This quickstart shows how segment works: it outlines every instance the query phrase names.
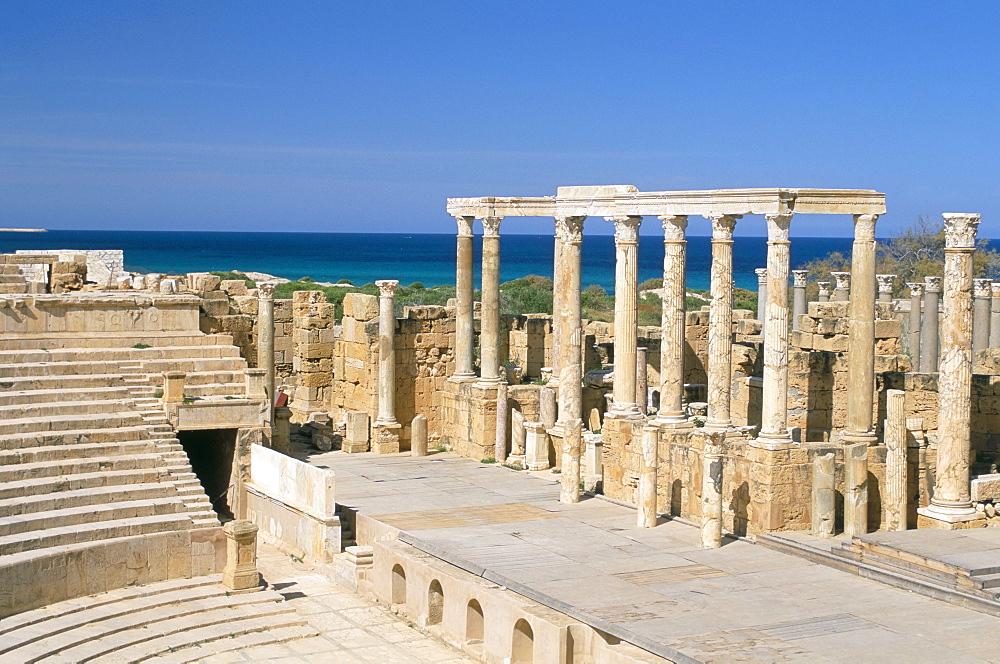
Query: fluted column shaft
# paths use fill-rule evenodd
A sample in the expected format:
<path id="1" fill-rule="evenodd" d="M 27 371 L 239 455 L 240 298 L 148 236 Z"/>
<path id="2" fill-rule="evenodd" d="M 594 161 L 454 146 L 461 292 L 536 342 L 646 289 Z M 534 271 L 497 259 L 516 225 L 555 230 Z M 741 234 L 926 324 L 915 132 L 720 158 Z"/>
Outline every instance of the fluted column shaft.
<path id="1" fill-rule="evenodd" d="M 921 333 L 921 357 L 920 372 L 938 372 L 939 344 L 939 325 L 940 295 L 942 279 L 940 276 L 925 276 L 925 286 L 923 322 Z"/>
<path id="2" fill-rule="evenodd" d="M 637 302 L 638 270 L 638 231 L 642 217 L 624 216 L 608 218 L 615 223 L 616 267 L 614 328 L 614 380 L 613 389 L 614 399 L 613 412 L 619 416 L 640 416 L 639 409 L 635 402 L 636 392 Z"/>
<path id="3" fill-rule="evenodd" d="M 275 389 L 274 326 L 274 295 L 276 282 L 263 282 L 258 285 L 259 292 L 258 299 L 258 346 L 257 367 L 265 370 L 265 387 L 268 403 L 267 413 L 269 422 L 274 422 L 273 415 L 275 396 Z"/>
<path id="4" fill-rule="evenodd" d="M 731 423 L 732 304 L 733 300 L 732 271 L 732 241 L 734 226 L 741 215 L 715 215 L 709 217 L 712 223 L 713 233 L 711 243 L 712 249 L 711 282 L 710 286 L 711 298 L 709 317 L 707 382 L 708 404 L 707 425 L 714 428 L 728 428 Z"/>
<path id="5" fill-rule="evenodd" d="M 561 372 L 562 360 L 561 354 L 562 350 L 562 342 L 558 318 L 563 308 L 563 296 L 566 288 L 563 282 L 565 278 L 562 266 L 563 257 L 562 252 L 563 244 L 558 231 L 558 222 L 555 236 L 553 260 L 554 269 L 553 274 L 553 313 L 552 324 L 553 334 L 552 353 L 550 365 L 552 369 L 552 378 L 548 385 L 554 388 L 558 386 Z"/>
<path id="6" fill-rule="evenodd" d="M 459 216 L 455 218 L 458 225 L 456 271 L 456 366 L 454 376 L 470 378 L 475 376 L 474 357 L 473 270 L 473 216 Z"/>
<path id="7" fill-rule="evenodd" d="M 877 441 L 872 428 L 874 389 L 875 305 L 876 278 L 875 271 L 875 254 L 876 250 L 875 229 L 878 215 L 854 215 L 855 237 L 852 253 L 851 285 L 849 307 L 848 358 L 848 391 L 844 443 L 865 443 L 874 445 Z"/>
<path id="8" fill-rule="evenodd" d="M 909 319 L 908 350 L 911 358 L 913 370 L 920 371 L 920 342 L 921 320 L 921 308 L 923 292 L 923 283 L 908 283 L 906 284 L 910 291 L 910 306 Z"/>
<path id="9" fill-rule="evenodd" d="M 683 410 L 686 298 L 686 246 L 685 233 L 688 222 L 688 216 L 661 216 L 664 233 L 664 261 L 662 294 L 660 378 L 660 401 L 656 421 L 661 424 L 675 425 L 687 422 Z"/>
<path id="10" fill-rule="evenodd" d="M 582 436 L 582 333 L 580 283 L 582 233 L 585 216 L 556 218 L 556 232 L 561 244 L 560 255 L 561 308 L 557 313 L 558 333 L 561 343 L 558 422 L 562 424 L 563 438 L 560 501 L 566 503 L 579 502 L 580 464 Z"/>
<path id="11" fill-rule="evenodd" d="M 503 217 L 484 217 L 482 221 L 484 231 L 482 249 L 481 294 L 482 302 L 480 344 L 480 383 L 489 385 L 499 383 L 500 327 L 499 296 L 500 276 L 500 246 L 499 227 Z"/>
<path id="12" fill-rule="evenodd" d="M 966 520 L 975 516 L 970 493 L 970 438 L 972 365 L 971 344 L 972 312 L 972 256 L 975 250 L 975 239 L 980 217 L 972 214 L 944 214 L 945 234 L 944 301 L 945 312 L 938 383 L 939 391 L 938 443 L 934 493 L 925 515 L 950 521 Z"/>
<path id="13" fill-rule="evenodd" d="M 789 228 L 792 214 L 767 214 L 766 218 L 768 231 L 767 256 L 767 306 L 765 319 L 763 387 L 762 392 L 762 422 L 759 440 L 771 444 L 786 444 L 792 442 L 787 427 L 788 353 L 789 321 L 788 293 L 789 255 Z"/>
<path id="14" fill-rule="evenodd" d="M 399 284 L 398 280 L 379 280 L 374 283 L 380 290 L 379 307 L 379 358 L 378 381 L 378 417 L 376 422 L 385 424 L 396 423 L 395 408 L 395 367 L 394 334 L 395 328 L 394 295 Z"/>

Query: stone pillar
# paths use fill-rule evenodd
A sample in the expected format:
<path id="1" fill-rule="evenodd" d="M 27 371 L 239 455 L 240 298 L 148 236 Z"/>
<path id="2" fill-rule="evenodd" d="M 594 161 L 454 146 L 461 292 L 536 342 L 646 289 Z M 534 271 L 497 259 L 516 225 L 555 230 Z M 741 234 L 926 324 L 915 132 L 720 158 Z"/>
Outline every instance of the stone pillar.
<path id="1" fill-rule="evenodd" d="M 642 432 L 639 476 L 638 481 L 638 508 L 637 523 L 639 527 L 650 528 L 655 526 L 657 522 L 657 480 L 658 458 L 658 427 L 651 425 L 646 425 Z"/>
<path id="2" fill-rule="evenodd" d="M 341 446 L 342 451 L 346 453 L 362 453 L 368 451 L 370 443 L 370 419 L 367 413 L 359 411 L 347 411 L 345 414 L 345 421 L 346 427 L 345 436 Z"/>
<path id="3" fill-rule="evenodd" d="M 543 422 L 525 422 L 524 426 L 526 434 L 525 453 L 525 467 L 529 470 L 534 471 L 545 470 L 550 467 L 548 449 L 548 436 Z"/>
<path id="4" fill-rule="evenodd" d="M 472 379 L 475 375 L 473 356 L 474 352 L 473 258 L 473 225 L 474 217 L 470 216 L 455 216 L 458 227 L 456 271 L 456 332 L 455 337 L 456 351 L 456 366 L 454 377 L 461 379 Z"/>
<path id="5" fill-rule="evenodd" d="M 767 214 L 766 218 L 768 230 L 768 282 L 767 291 L 768 299 L 766 312 L 764 344 L 764 363 L 762 397 L 762 422 L 757 444 L 770 449 L 778 448 L 793 443 L 787 427 L 788 356 L 789 316 L 788 304 L 789 230 L 792 214 Z"/>
<path id="6" fill-rule="evenodd" d="M 835 278 L 836 284 L 833 295 L 833 301 L 848 301 L 850 298 L 850 272 L 831 272 L 831 275 Z"/>
<path id="7" fill-rule="evenodd" d="M 245 395 L 247 399 L 262 400 L 266 400 L 265 383 L 265 378 L 266 372 L 262 369 L 255 368 L 245 370 L 245 387 L 246 391 Z"/>
<path id="8" fill-rule="evenodd" d="M 906 284 L 910 291 L 910 309 L 909 318 L 908 349 L 912 362 L 912 367 L 919 372 L 920 368 L 920 352 L 921 308 L 924 287 L 923 283 L 908 283 Z"/>
<path id="9" fill-rule="evenodd" d="M 660 401 L 656 420 L 658 424 L 666 426 L 690 426 L 683 411 L 686 304 L 686 247 L 685 232 L 689 217 L 682 215 L 660 217 L 664 232 L 664 258 L 661 329 L 660 372 Z"/>
<path id="10" fill-rule="evenodd" d="M 844 448 L 845 452 L 844 524 L 844 534 L 848 536 L 861 535 L 867 533 L 868 491 L 867 483 L 868 467 L 868 444 L 864 442 L 847 444 Z"/>
<path id="11" fill-rule="evenodd" d="M 589 491 L 595 491 L 599 483 L 603 482 L 603 443 L 601 434 L 583 433 L 582 439 L 584 463 L 583 478 L 584 490 Z"/>
<path id="12" fill-rule="evenodd" d="M 817 282 L 818 292 L 817 301 L 822 302 L 826 302 L 830 300 L 830 289 L 829 291 L 830 282 L 823 281 Z"/>
<path id="13" fill-rule="evenodd" d="M 722 442 L 725 435 L 721 432 L 707 432 L 704 437 L 702 483 L 702 510 L 701 543 L 703 548 L 712 549 L 721 547 L 722 539 L 722 515 L 723 509 L 722 486 Z M 769 280 L 768 286 L 769 290 L 774 286 L 774 282 Z"/>
<path id="14" fill-rule="evenodd" d="M 273 409 L 276 395 L 275 391 L 274 322 L 274 295 L 276 282 L 263 282 L 258 285 L 258 340 L 257 367 L 265 371 L 264 385 L 268 402 L 268 420 L 273 423 Z"/>
<path id="15" fill-rule="evenodd" d="M 560 501 L 566 503 L 579 502 L 580 462 L 582 435 L 582 333 L 580 287 L 580 255 L 584 216 L 556 217 L 556 225 L 561 244 L 561 309 L 558 313 L 559 336 L 561 340 L 561 370 L 558 395 L 558 422 L 562 424 L 563 436 Z"/>
<path id="16" fill-rule="evenodd" d="M 907 452 L 908 444 L 904 403 L 905 393 L 901 390 L 891 389 L 886 392 L 887 414 L 884 431 L 886 450 L 886 470 L 885 491 L 883 503 L 885 512 L 885 526 L 888 531 L 907 530 L 908 497 L 907 484 L 908 467 Z"/>
<path id="17" fill-rule="evenodd" d="M 227 539 L 227 554 L 226 563 L 222 577 L 222 584 L 233 590 L 246 590 L 255 589 L 260 586 L 260 575 L 256 567 L 256 543 L 258 527 L 250 521 L 240 520 L 229 521 L 222 529 Z"/>
<path id="18" fill-rule="evenodd" d="M 938 381 L 939 400 L 938 443 L 934 491 L 930 505 L 918 511 L 921 515 L 940 522 L 953 523 L 967 521 L 976 517 L 970 495 L 970 434 L 972 365 L 970 329 L 972 325 L 972 260 L 980 217 L 976 214 L 944 214 L 945 245 L 944 294 L 945 315 L 941 343 L 941 357 Z"/>
<path id="19" fill-rule="evenodd" d="M 640 413 L 636 402 L 637 293 L 638 277 L 638 232 L 642 217 L 633 216 L 609 217 L 615 224 L 616 266 L 614 328 L 614 380 L 613 387 L 614 401 L 612 415 L 619 417 L 639 417 Z"/>
<path id="20" fill-rule="evenodd" d="M 500 260 L 500 245 L 499 230 L 502 217 L 483 217 L 482 222 L 484 231 L 482 249 L 481 292 L 482 302 L 480 344 L 480 384 L 486 387 L 492 387 L 500 382 L 500 316 L 499 312 Z"/>
<path id="21" fill-rule="evenodd" d="M 876 274 L 878 295 L 877 302 L 891 303 L 894 300 L 892 296 L 895 283 L 896 275 L 892 274 Z"/>
<path id="22" fill-rule="evenodd" d="M 812 518 L 811 525 L 813 534 L 824 537 L 834 536 L 836 515 L 835 465 L 835 456 L 833 452 L 815 456 L 813 463 L 812 494 Z"/>
<path id="23" fill-rule="evenodd" d="M 974 304 L 973 319 L 973 358 L 981 351 L 989 347 L 991 329 L 990 325 L 992 285 L 991 279 L 985 278 L 973 279 Z"/>
<path id="24" fill-rule="evenodd" d="M 546 385 L 541 388 L 539 395 L 540 420 L 547 430 L 554 427 L 557 419 L 558 410 L 557 409 L 556 392 L 550 387 Z"/>
<path id="25" fill-rule="evenodd" d="M 411 456 L 420 457 L 428 455 L 428 434 L 427 430 L 428 422 L 426 415 L 418 414 L 411 420 Z"/>
<path id="26" fill-rule="evenodd" d="M 925 276 L 925 289 L 923 313 L 923 322 L 921 332 L 921 359 L 920 372 L 938 372 L 939 342 L 939 323 L 940 295 L 942 279 L 940 276 Z"/>
<path id="27" fill-rule="evenodd" d="M 758 281 L 758 295 L 756 316 L 758 321 L 764 322 L 766 314 L 767 288 L 768 283 L 767 268 L 756 268 L 755 271 Z"/>
<path id="28" fill-rule="evenodd" d="M 186 378 L 186 373 L 178 371 L 170 371 L 163 373 L 164 381 L 162 399 L 164 403 L 179 403 L 183 401 L 184 397 L 184 390 Z"/>
<path id="29" fill-rule="evenodd" d="M 793 300 L 792 329 L 795 330 L 799 329 L 799 316 L 806 314 L 807 304 L 806 292 L 808 271 L 804 270 L 792 270 L 793 284 Z"/>
<path id="30" fill-rule="evenodd" d="M 552 355 L 550 364 L 552 371 L 552 377 L 547 384 L 554 388 L 558 386 L 561 371 L 562 351 L 562 343 L 558 321 L 559 313 L 562 309 L 563 296 L 566 290 L 564 281 L 566 276 L 562 264 L 563 259 L 562 252 L 562 242 L 557 230 L 555 237 L 553 263 L 554 261 L 553 284 L 553 307 L 552 328 L 553 334 Z"/>
<path id="31" fill-rule="evenodd" d="M 855 235 L 852 252 L 852 279 L 849 309 L 847 385 L 851 386 L 847 394 L 846 422 L 843 437 L 845 443 L 863 443 L 874 446 L 877 442 L 873 427 L 875 335 L 875 291 L 876 287 L 875 260 L 876 245 L 875 226 L 879 215 L 854 215 Z"/>
<path id="32" fill-rule="evenodd" d="M 732 239 L 734 227 L 741 215 L 714 215 L 709 217 L 712 223 L 713 233 L 711 242 L 712 248 L 711 281 L 710 289 L 712 296 L 709 315 L 707 385 L 708 401 L 707 426 L 717 429 L 724 429 L 731 426 L 731 414 L 732 306 Z"/>
<path id="33" fill-rule="evenodd" d="M 375 424 L 393 424 L 397 422 L 395 414 L 395 394 L 396 390 L 394 336 L 396 321 L 394 310 L 394 295 L 399 284 L 398 280 L 379 280 L 374 283 L 379 289 L 380 293 L 379 304 L 379 345 L 378 388 L 378 416 Z"/>
<path id="34" fill-rule="evenodd" d="M 277 451 L 286 454 L 291 454 L 290 436 L 290 420 L 292 413 L 290 408 L 282 406 L 274 409 L 274 414 L 271 438 L 271 447 Z"/>
<path id="35" fill-rule="evenodd" d="M 636 402 L 640 415 L 646 416 L 648 411 L 648 351 L 647 347 L 636 347 L 636 391 L 635 396 Z"/>
<path id="36" fill-rule="evenodd" d="M 1000 283 L 991 283 L 991 322 L 989 340 L 989 348 L 1000 347 Z"/>
<path id="37" fill-rule="evenodd" d="M 501 463 L 507 460 L 507 442 L 509 435 L 508 384 L 502 380 L 498 385 L 497 394 L 497 420 L 495 436 L 495 452 L 494 457 L 497 462 Z"/>

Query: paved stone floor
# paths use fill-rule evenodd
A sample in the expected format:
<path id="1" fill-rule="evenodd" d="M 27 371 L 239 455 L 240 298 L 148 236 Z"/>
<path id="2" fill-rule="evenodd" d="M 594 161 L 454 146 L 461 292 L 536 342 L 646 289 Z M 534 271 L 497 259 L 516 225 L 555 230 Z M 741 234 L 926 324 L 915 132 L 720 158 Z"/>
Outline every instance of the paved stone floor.
<path id="1" fill-rule="evenodd" d="M 265 579 L 322 635 L 273 645 L 266 645 L 205 657 L 201 662 L 215 664 L 239 662 L 321 663 L 350 664 L 361 663 L 384 664 L 455 664 L 475 661 L 440 641 L 416 629 L 405 619 L 392 613 L 384 606 L 373 603 L 330 581 L 310 565 L 298 561 L 262 542 L 257 549 L 259 566 Z"/>
<path id="2" fill-rule="evenodd" d="M 422 458 L 331 453 L 310 455 L 309 462 L 331 468 L 337 473 L 337 501 L 405 530 L 407 542 L 446 554 L 449 561 L 472 569 L 478 567 L 572 607 L 579 614 L 610 621 L 623 630 L 705 661 L 884 662 L 1000 662 L 1000 619 L 890 587 L 744 541 L 730 541 L 718 550 L 701 550 L 697 528 L 669 520 L 650 530 L 635 527 L 636 510 L 593 497 L 573 506 L 558 503 L 557 476 L 546 473 L 524 473 L 441 453 Z"/>

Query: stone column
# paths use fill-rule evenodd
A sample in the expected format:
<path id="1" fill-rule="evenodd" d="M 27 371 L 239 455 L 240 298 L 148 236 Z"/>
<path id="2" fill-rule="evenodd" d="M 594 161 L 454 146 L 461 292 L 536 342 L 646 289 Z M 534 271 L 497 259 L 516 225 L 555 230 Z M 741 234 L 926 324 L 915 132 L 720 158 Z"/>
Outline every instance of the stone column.
<path id="1" fill-rule="evenodd" d="M 682 215 L 660 217 L 664 232 L 664 262 L 661 323 L 660 400 L 656 421 L 663 426 L 689 426 L 683 410 L 686 303 L 686 247 L 685 232 L 689 217 Z"/>
<path id="2" fill-rule="evenodd" d="M 426 415 L 418 414 L 411 420 L 411 456 L 420 457 L 428 455 L 428 434 L 427 430 L 428 422 Z"/>
<path id="3" fill-rule="evenodd" d="M 550 365 L 552 372 L 552 378 L 548 381 L 548 385 L 554 388 L 558 386 L 561 372 L 562 350 L 562 341 L 560 337 L 560 330 L 558 320 L 559 314 L 562 310 L 563 296 L 566 290 L 564 282 L 566 276 L 562 264 L 563 259 L 562 252 L 562 242 L 557 230 L 555 237 L 553 260 L 554 264 L 553 289 L 553 307 L 552 328 L 553 334 L 552 355 Z"/>
<path id="4" fill-rule="evenodd" d="M 990 332 L 991 298 L 992 286 L 991 279 L 985 278 L 973 279 L 974 304 L 973 319 L 973 358 L 981 351 L 989 347 Z"/>
<path id="5" fill-rule="evenodd" d="M 509 435 L 510 421 L 508 402 L 508 386 L 505 381 L 501 381 L 497 387 L 497 420 L 495 436 L 495 460 L 500 463 L 506 461 L 507 455 L 507 440 Z"/>
<path id="6" fill-rule="evenodd" d="M 844 530 L 844 534 L 848 536 L 861 535 L 867 533 L 868 491 L 867 483 L 868 467 L 868 444 L 863 442 L 849 444 L 845 446 Z"/>
<path id="7" fill-rule="evenodd" d="M 763 447 L 774 448 L 792 444 L 792 440 L 787 426 L 788 354 L 789 321 L 788 298 L 789 242 L 789 228 L 792 214 L 767 214 L 766 218 L 768 230 L 768 281 L 767 292 L 768 298 L 765 323 L 763 384 L 762 391 L 762 421 L 757 443 Z"/>
<path id="8" fill-rule="evenodd" d="M 276 407 L 274 410 L 274 415 L 271 438 L 271 447 L 275 450 L 282 453 L 291 455 L 290 432 L 290 420 L 292 413 L 290 408 L 286 407 Z"/>
<path id="9" fill-rule="evenodd" d="M 891 303 L 893 299 L 892 295 L 895 283 L 896 275 L 892 274 L 876 274 L 878 296 L 877 301 L 880 302 Z"/>
<path id="10" fill-rule="evenodd" d="M 539 398 L 540 419 L 545 428 L 549 429 L 553 428 L 557 419 L 557 408 L 556 391 L 547 385 L 541 388 Z"/>
<path id="11" fill-rule="evenodd" d="M 908 469 L 907 452 L 907 434 L 904 404 L 905 393 L 901 390 L 891 389 L 886 392 L 887 414 L 885 425 L 886 463 L 886 474 L 884 504 L 886 531 L 907 530 L 907 505 L 908 501 L 907 480 Z"/>
<path id="12" fill-rule="evenodd" d="M 836 517 L 835 462 L 835 456 L 833 452 L 815 456 L 813 464 L 812 493 L 812 515 L 811 526 L 813 534 L 824 537 L 829 537 L 834 535 Z"/>
<path id="13" fill-rule="evenodd" d="M 908 350 L 910 354 L 914 370 L 920 371 L 920 341 L 921 319 L 921 308 L 923 292 L 924 287 L 923 283 L 908 283 L 906 284 L 910 291 L 910 310 L 909 317 Z"/>
<path id="14" fill-rule="evenodd" d="M 822 302 L 826 302 L 830 300 L 830 289 L 829 291 L 830 282 L 823 281 L 817 282 L 818 292 L 817 301 Z"/>
<path id="15" fill-rule="evenodd" d="M 582 333 L 580 287 L 580 256 L 584 216 L 556 217 L 557 232 L 561 242 L 561 277 L 560 282 L 563 286 L 561 298 L 561 309 L 558 315 L 559 335 L 561 342 L 561 370 L 558 394 L 558 422 L 562 424 L 563 436 L 560 501 L 566 503 L 579 502 L 580 462 L 582 435 Z"/>
<path id="16" fill-rule="evenodd" d="M 480 383 L 490 388 L 500 382 L 499 364 L 500 350 L 500 315 L 499 311 L 500 263 L 500 245 L 499 230 L 502 217 L 483 217 L 482 222 L 484 231 L 482 249 L 481 292 L 482 302 L 480 344 Z"/>
<path id="17" fill-rule="evenodd" d="M 186 378 L 186 373 L 178 371 L 168 371 L 163 374 L 164 378 L 164 384 L 162 398 L 163 403 L 179 403 L 183 401 Z"/>
<path id="18" fill-rule="evenodd" d="M 379 304 L 379 351 L 378 396 L 378 416 L 375 424 L 392 424 L 397 422 L 395 414 L 395 363 L 394 336 L 396 320 L 394 310 L 394 295 L 399 284 L 398 280 L 379 280 L 374 283 L 379 289 L 380 293 Z"/>
<path id="19" fill-rule="evenodd" d="M 742 215 L 714 215 L 709 217 L 713 226 L 711 277 L 710 291 L 712 296 L 709 315 L 707 384 L 708 400 L 707 426 L 718 429 L 731 427 L 730 406 L 731 395 L 732 323 L 732 238 L 735 224 Z"/>
<path id="20" fill-rule="evenodd" d="M 658 458 L 658 440 L 659 430 L 656 426 L 647 424 L 643 429 L 641 442 L 640 467 L 638 483 L 638 508 L 637 523 L 639 527 L 650 528 L 655 526 L 657 522 L 657 480 Z"/>
<path id="21" fill-rule="evenodd" d="M 873 427 L 875 332 L 875 254 L 876 250 L 875 229 L 878 215 L 854 215 L 855 235 L 852 252 L 852 280 L 849 306 L 848 359 L 847 383 L 850 387 L 847 396 L 846 420 L 843 438 L 845 443 L 863 443 L 874 446 L 877 442 Z"/>
<path id="22" fill-rule="evenodd" d="M 636 347 L 636 391 L 635 396 L 636 402 L 640 415 L 647 416 L 648 392 L 648 347 Z"/>
<path id="23" fill-rule="evenodd" d="M 764 322 L 766 314 L 767 288 L 768 283 L 767 268 L 756 268 L 755 271 L 758 281 L 758 296 L 756 316 L 758 321 Z"/>
<path id="24" fill-rule="evenodd" d="M 474 352 L 473 260 L 473 225 L 474 217 L 470 216 L 455 216 L 458 227 L 456 271 L 456 332 L 455 336 L 456 352 L 456 366 L 454 377 L 461 379 L 472 379 L 475 375 L 473 356 Z"/>
<path id="25" fill-rule="evenodd" d="M 991 322 L 989 340 L 989 348 L 1000 347 L 1000 283 L 991 283 Z"/>
<path id="26" fill-rule="evenodd" d="M 227 541 L 227 554 L 226 563 L 222 577 L 222 583 L 227 587 L 233 590 L 248 590 L 258 588 L 260 584 L 260 575 L 256 567 L 256 542 L 258 527 L 250 521 L 242 520 L 236 520 L 228 522 L 223 528 Z"/>
<path id="27" fill-rule="evenodd" d="M 804 270 L 792 270 L 793 284 L 793 300 L 792 329 L 795 330 L 799 329 L 799 316 L 806 314 L 807 305 L 806 292 L 808 271 Z"/>
<path id="28" fill-rule="evenodd" d="M 980 216 L 976 214 L 944 214 L 945 241 L 944 296 L 945 315 L 941 343 L 941 357 L 938 381 L 939 398 L 938 443 L 934 492 L 929 506 L 921 509 L 921 514 L 934 520 L 954 523 L 974 519 L 976 514 L 971 501 L 970 486 L 970 434 L 972 365 L 970 329 L 972 325 L 972 259 Z"/>
<path id="29" fill-rule="evenodd" d="M 939 302 L 942 279 L 940 276 L 925 276 L 925 290 L 923 314 L 923 322 L 921 332 L 921 359 L 920 372 L 938 372 L 939 342 Z"/>
<path id="30" fill-rule="evenodd" d="M 833 301 L 848 301 L 850 298 L 850 272 L 831 272 L 831 275 L 836 279 L 836 284 L 833 295 Z"/>
<path id="31" fill-rule="evenodd" d="M 274 322 L 274 295 L 276 282 L 263 282 L 258 285 L 258 342 L 257 367 L 265 370 L 265 389 L 268 401 L 268 418 L 270 422 L 274 423 L 273 412 L 275 400 Z"/>
<path id="32" fill-rule="evenodd" d="M 632 216 L 608 217 L 615 225 L 616 265 L 614 327 L 614 375 L 613 392 L 614 396 L 613 415 L 620 417 L 638 417 L 640 413 L 636 402 L 637 293 L 638 277 L 638 232 L 642 217 Z"/>
<path id="33" fill-rule="evenodd" d="M 702 510 L 701 543 L 703 548 L 712 549 L 721 547 L 722 539 L 722 515 L 723 509 L 722 486 L 722 444 L 723 436 L 721 432 L 708 432 L 704 437 L 702 483 Z M 774 282 L 769 280 L 768 286 L 769 290 L 774 286 Z"/>

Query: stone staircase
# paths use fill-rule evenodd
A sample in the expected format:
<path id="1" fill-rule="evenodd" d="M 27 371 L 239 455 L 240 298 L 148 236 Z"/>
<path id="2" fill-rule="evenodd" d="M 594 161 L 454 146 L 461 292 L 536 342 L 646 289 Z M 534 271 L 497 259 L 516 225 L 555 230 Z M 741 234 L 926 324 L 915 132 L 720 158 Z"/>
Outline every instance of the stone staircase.
<path id="1" fill-rule="evenodd" d="M 219 575 L 160 582 L 139 587 L 123 588 L 99 595 L 59 603 L 6 618 L 0 624 L 0 661 L 23 662 L 189 662 L 220 653 L 316 635 L 316 631 L 286 603 L 281 595 L 270 589 L 247 593 L 232 593 L 219 583 Z"/>
<path id="2" fill-rule="evenodd" d="M 219 521 L 174 431 L 166 418 L 158 397 L 164 371 L 187 371 L 189 378 L 184 395 L 204 399 L 242 398 L 245 392 L 245 363 L 229 336 L 192 333 L 5 334 L 0 339 L 0 576 L 42 573 L 54 565 L 71 578 L 65 592 L 11 599 L 0 586 L 0 616 L 28 608 L 125 583 L 192 574 L 192 566 L 172 572 L 164 560 L 152 571 L 137 566 L 113 580 L 80 580 L 83 554 L 84 550 L 117 542 L 126 542 L 174 532 L 219 528 Z"/>
<path id="3" fill-rule="evenodd" d="M 0 294 L 24 294 L 29 292 L 29 288 L 27 282 L 18 265 L 14 264 L 0 264 Z"/>

